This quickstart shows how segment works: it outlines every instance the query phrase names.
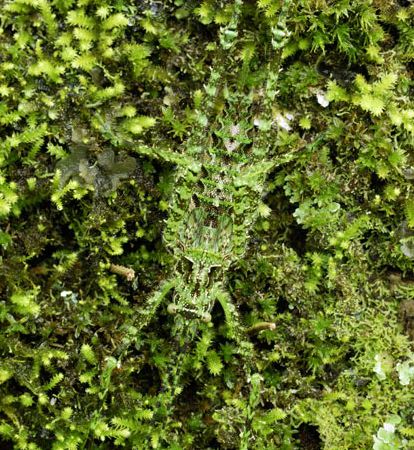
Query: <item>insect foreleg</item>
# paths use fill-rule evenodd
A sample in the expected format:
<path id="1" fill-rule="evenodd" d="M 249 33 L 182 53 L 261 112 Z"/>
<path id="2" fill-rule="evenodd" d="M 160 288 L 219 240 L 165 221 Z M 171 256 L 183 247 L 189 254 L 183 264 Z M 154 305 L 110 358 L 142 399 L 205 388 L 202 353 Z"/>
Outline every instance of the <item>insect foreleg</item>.
<path id="1" fill-rule="evenodd" d="M 149 300 L 146 302 L 146 306 L 140 311 L 139 318 L 138 329 L 141 329 L 146 326 L 155 314 L 155 313 L 162 301 L 171 290 L 172 289 L 177 286 L 179 280 L 176 278 L 172 278 L 172 279 L 165 281 L 157 291 L 153 293 Z"/>
<path id="2" fill-rule="evenodd" d="M 246 338 L 246 332 L 240 323 L 236 308 L 232 302 L 229 293 L 219 288 L 217 288 L 214 293 L 215 298 L 220 304 L 224 312 L 226 323 L 229 329 L 228 336 L 232 339 L 236 341 L 237 345 L 238 353 L 249 361 L 251 361 L 254 352 L 252 343 Z M 249 362 L 246 368 L 251 365 Z"/>

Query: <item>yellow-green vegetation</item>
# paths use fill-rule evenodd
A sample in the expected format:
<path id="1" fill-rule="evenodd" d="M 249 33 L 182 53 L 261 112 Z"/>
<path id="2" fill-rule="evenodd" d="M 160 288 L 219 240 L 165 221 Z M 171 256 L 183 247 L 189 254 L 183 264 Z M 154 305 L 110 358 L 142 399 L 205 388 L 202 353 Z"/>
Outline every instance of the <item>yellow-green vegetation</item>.
<path id="1" fill-rule="evenodd" d="M 414 101 L 414 4 L 401 0 L 0 0 L 0 449 L 38 450 L 113 449 L 367 450 L 414 449 Z"/>

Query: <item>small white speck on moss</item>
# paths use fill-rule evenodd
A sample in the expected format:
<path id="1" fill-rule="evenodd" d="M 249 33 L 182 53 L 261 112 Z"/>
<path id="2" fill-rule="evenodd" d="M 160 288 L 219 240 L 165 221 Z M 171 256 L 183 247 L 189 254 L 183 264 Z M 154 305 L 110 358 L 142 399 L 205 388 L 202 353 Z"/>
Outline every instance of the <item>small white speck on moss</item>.
<path id="1" fill-rule="evenodd" d="M 322 92 L 318 92 L 317 95 L 317 100 L 320 105 L 325 108 L 329 105 L 330 102 L 326 98 L 324 93 Z"/>
<path id="2" fill-rule="evenodd" d="M 74 293 L 71 291 L 67 291 L 65 290 L 61 292 L 60 295 L 60 296 L 65 298 L 66 297 L 71 295 Z"/>
<path id="3" fill-rule="evenodd" d="M 280 127 L 288 131 L 291 130 L 291 127 L 288 122 L 290 120 L 287 116 L 284 116 L 280 114 L 278 114 L 275 119 L 275 121 L 279 127 Z"/>

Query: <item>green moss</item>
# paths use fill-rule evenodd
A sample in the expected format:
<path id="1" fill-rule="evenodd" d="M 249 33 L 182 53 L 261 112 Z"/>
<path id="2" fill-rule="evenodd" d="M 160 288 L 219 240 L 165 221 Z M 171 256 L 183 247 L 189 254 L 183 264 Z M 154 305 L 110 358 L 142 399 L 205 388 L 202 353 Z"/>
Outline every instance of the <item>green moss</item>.
<path id="1" fill-rule="evenodd" d="M 412 190 L 414 167 L 413 110 L 413 6 L 403 1 L 235 1 L 6 0 L 0 16 L 0 447 L 22 449 L 196 449 L 406 449 L 414 447 L 412 278 L 414 222 Z"/>

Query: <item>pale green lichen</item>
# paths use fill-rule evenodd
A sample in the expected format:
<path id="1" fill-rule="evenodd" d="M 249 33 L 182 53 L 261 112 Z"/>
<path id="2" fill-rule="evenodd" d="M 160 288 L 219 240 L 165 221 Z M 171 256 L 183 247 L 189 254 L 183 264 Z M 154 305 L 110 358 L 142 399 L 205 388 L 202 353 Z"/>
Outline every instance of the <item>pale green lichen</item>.
<path id="1" fill-rule="evenodd" d="M 121 156 L 116 156 L 113 150 L 108 148 L 103 150 L 96 155 L 91 154 L 86 146 L 77 145 L 72 147 L 71 154 L 67 157 L 59 161 L 56 167 L 61 171 L 60 184 L 59 188 L 63 188 L 70 179 L 78 181 L 81 186 L 92 186 L 97 196 L 107 195 L 116 190 L 122 180 L 129 178 L 137 166 L 136 159 L 127 155 Z"/>

